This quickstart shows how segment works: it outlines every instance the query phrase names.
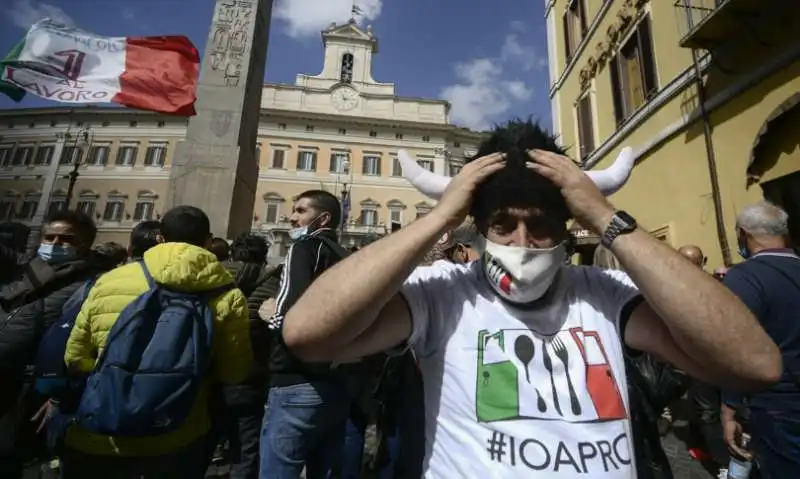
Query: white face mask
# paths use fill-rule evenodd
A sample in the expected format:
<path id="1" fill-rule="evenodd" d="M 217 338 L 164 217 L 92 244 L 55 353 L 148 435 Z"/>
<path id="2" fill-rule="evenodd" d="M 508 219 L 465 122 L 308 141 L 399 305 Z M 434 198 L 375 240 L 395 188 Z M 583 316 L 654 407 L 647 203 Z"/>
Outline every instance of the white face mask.
<path id="1" fill-rule="evenodd" d="M 528 303 L 538 300 L 548 291 L 561 267 L 565 264 L 566 254 L 566 243 L 562 243 L 552 248 L 544 249 L 502 245 L 492 242 L 480 235 L 475 246 L 481 256 L 486 276 L 496 293 L 511 302 L 521 304 Z"/>

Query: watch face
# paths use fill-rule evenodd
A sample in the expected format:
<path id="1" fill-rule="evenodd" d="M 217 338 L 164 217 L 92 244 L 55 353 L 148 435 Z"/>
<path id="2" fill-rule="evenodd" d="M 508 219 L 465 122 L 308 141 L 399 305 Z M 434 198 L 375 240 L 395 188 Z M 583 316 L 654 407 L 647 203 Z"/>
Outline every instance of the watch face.
<path id="1" fill-rule="evenodd" d="M 359 97 L 358 93 L 350 87 L 343 87 L 334 91 L 332 95 L 332 102 L 335 107 L 340 110 L 345 111 L 351 110 L 358 105 Z"/>
<path id="2" fill-rule="evenodd" d="M 619 220 L 623 223 L 627 229 L 634 229 L 637 225 L 636 220 L 630 215 L 626 211 L 618 210 L 615 214 Z"/>

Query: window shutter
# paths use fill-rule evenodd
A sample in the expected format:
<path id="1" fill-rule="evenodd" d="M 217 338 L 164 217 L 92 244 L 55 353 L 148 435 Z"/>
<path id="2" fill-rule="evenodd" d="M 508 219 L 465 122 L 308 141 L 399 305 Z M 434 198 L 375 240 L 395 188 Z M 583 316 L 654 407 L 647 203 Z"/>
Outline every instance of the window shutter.
<path id="1" fill-rule="evenodd" d="M 652 44 L 650 18 L 647 15 L 640 23 L 637 34 L 639 44 L 640 64 L 642 71 L 644 91 L 645 98 L 648 98 L 658 88 L 656 70 Z"/>
<path id="2" fill-rule="evenodd" d="M 330 164 L 329 171 L 332 172 L 337 172 L 336 163 L 337 155 L 333 152 L 330 156 Z"/>
<path id="3" fill-rule="evenodd" d="M 567 64 L 570 60 L 572 55 L 571 26 L 571 23 L 569 17 L 569 12 L 566 12 L 562 19 L 563 25 L 564 39 L 566 58 Z"/>
<path id="4" fill-rule="evenodd" d="M 318 153 L 314 152 L 312 153 L 311 154 L 312 162 L 311 167 L 311 171 L 316 171 L 317 169 L 317 154 Z"/>
<path id="5" fill-rule="evenodd" d="M 624 110 L 622 86 L 620 80 L 619 67 L 620 69 L 620 57 L 618 53 L 611 62 L 609 70 L 611 74 L 612 92 L 615 115 L 617 125 L 620 125 L 624 120 L 626 116 L 626 112 Z"/>
<path id="6" fill-rule="evenodd" d="M 296 157 L 296 167 L 295 169 L 299 171 L 301 170 L 302 162 L 302 154 L 305 152 L 299 151 L 298 150 Z"/>
<path id="7" fill-rule="evenodd" d="M 382 157 L 378 156 L 374 158 L 375 159 L 377 171 L 377 175 L 380 176 L 381 176 L 382 172 L 381 173 L 382 161 Z"/>

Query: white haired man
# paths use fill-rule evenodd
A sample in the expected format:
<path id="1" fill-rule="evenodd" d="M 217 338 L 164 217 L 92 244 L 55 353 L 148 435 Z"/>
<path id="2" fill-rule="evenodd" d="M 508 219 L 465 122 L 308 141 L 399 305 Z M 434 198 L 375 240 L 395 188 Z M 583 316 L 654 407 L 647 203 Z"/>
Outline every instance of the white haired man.
<path id="1" fill-rule="evenodd" d="M 781 381 L 773 387 L 749 396 L 747 404 L 750 414 L 748 428 L 752 438 L 751 449 L 758 459 L 761 475 L 765 479 L 800 477 L 800 322 L 797 317 L 800 310 L 800 258 L 789 246 L 788 213 L 775 205 L 765 201 L 747 207 L 738 214 L 736 225 L 739 253 L 746 261 L 731 268 L 724 276 L 724 282 L 749 308 L 782 352 L 784 369 Z M 733 454 L 749 458 L 750 453 L 741 448 L 741 427 L 735 419 L 735 408 L 742 406 L 741 396 L 725 392 L 723 396 L 722 419 L 726 442 Z"/>

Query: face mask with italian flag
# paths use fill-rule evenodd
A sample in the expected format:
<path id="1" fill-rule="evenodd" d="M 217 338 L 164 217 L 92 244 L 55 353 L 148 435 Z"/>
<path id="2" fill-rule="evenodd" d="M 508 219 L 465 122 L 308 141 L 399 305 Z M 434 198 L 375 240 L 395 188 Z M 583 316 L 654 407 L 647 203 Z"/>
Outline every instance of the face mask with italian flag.
<path id="1" fill-rule="evenodd" d="M 185 36 L 134 37 L 103 37 L 45 19 L 33 25 L 24 38 L 5 59 L 1 61 L 0 90 L 19 102 L 25 92 L 62 103 L 116 103 L 139 109 L 190 116 L 195 114 L 194 104 L 200 60 L 198 51 Z"/>

